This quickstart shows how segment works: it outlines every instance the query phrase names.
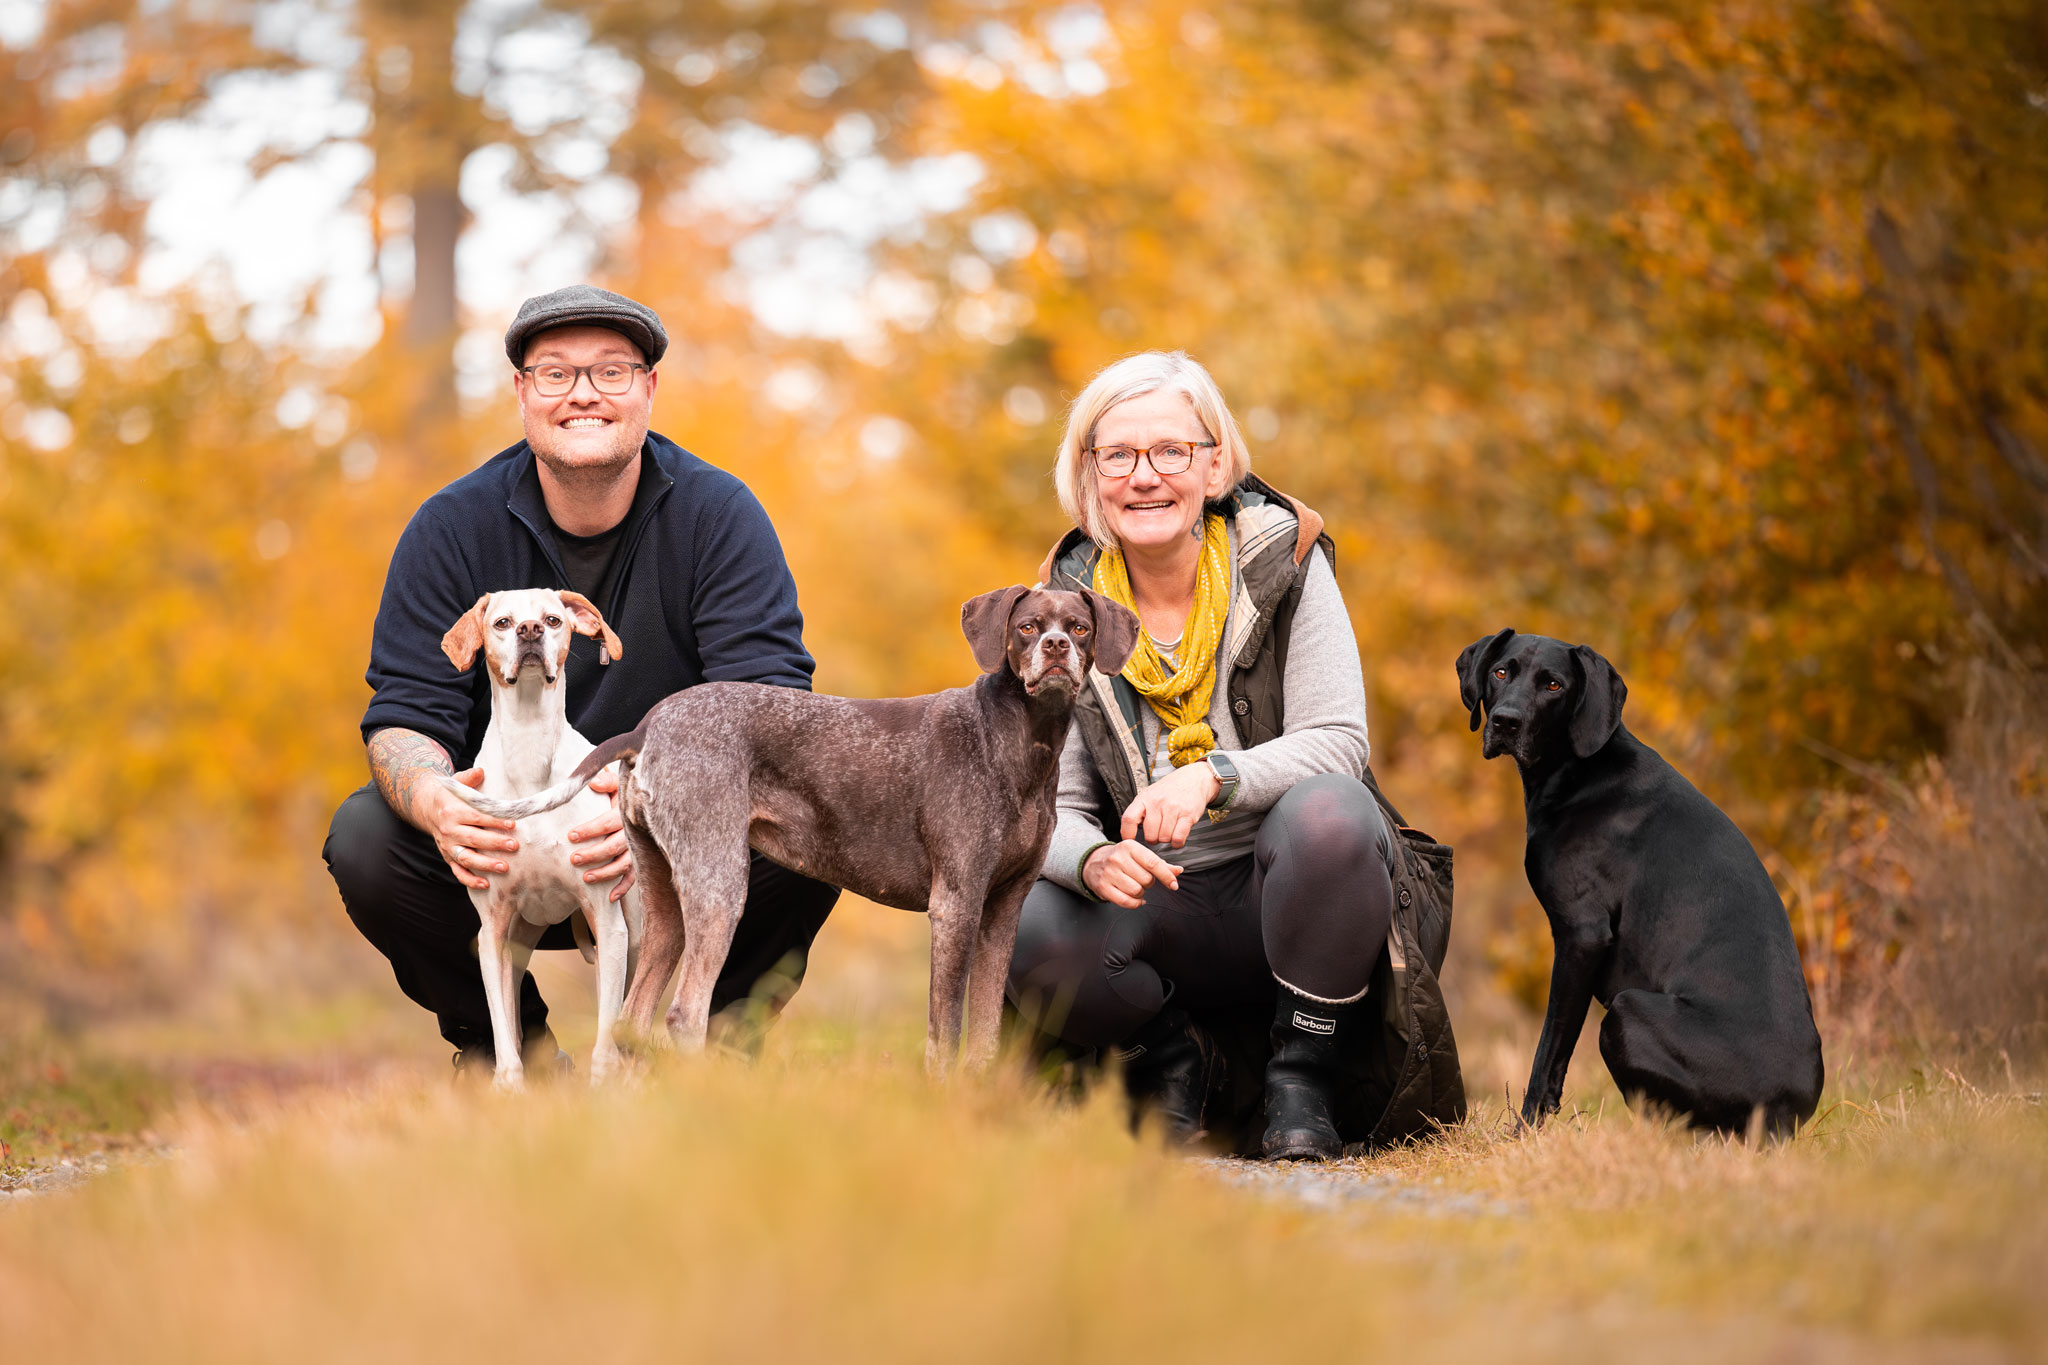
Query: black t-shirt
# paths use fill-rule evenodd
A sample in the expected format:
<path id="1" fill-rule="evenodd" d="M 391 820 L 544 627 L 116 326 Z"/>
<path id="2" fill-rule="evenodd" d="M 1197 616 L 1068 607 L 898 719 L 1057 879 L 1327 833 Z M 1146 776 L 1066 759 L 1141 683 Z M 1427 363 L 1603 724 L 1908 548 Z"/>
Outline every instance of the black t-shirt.
<path id="1" fill-rule="evenodd" d="M 619 554 L 625 530 L 654 497 L 658 489 L 653 462 L 643 458 L 633 505 L 619 522 L 607 530 L 591 536 L 577 536 L 566 532 L 549 517 L 549 529 L 555 540 L 560 559 L 571 589 L 583 595 L 602 612 L 608 608 L 617 585 Z"/>

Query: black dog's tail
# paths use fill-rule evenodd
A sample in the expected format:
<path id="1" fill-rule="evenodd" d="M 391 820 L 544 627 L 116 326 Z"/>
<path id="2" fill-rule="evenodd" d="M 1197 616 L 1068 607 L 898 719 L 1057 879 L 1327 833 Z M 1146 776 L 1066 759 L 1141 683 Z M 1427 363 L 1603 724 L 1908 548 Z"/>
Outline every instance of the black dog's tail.
<path id="1" fill-rule="evenodd" d="M 438 775 L 438 781 L 477 810 L 501 819 L 516 820 L 555 809 L 565 804 L 584 788 L 598 771 L 612 762 L 637 756 L 643 744 L 645 726 L 600 744 L 583 760 L 568 778 L 530 797 L 513 800 L 489 797 L 445 774 Z"/>

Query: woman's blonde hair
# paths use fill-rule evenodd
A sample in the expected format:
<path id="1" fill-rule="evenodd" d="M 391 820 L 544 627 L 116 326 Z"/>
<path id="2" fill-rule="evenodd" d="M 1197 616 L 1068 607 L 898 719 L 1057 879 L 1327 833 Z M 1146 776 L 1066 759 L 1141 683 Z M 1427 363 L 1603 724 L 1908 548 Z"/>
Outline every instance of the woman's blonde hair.
<path id="1" fill-rule="evenodd" d="M 1095 428 L 1103 414 L 1119 403 L 1166 388 L 1185 397 L 1229 470 L 1229 486 L 1234 487 L 1250 472 L 1250 455 L 1241 432 L 1210 372 L 1182 351 L 1145 351 L 1125 357 L 1102 369 L 1072 403 L 1053 472 L 1060 504 L 1073 523 L 1104 549 L 1115 548 L 1114 538 L 1103 524 L 1094 465 L 1086 452 L 1094 443 Z"/>

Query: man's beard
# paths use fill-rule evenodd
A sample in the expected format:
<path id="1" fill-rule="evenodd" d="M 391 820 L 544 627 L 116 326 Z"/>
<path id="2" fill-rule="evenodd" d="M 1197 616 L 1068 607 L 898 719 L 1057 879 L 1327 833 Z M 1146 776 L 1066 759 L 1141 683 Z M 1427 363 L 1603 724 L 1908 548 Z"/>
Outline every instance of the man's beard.
<path id="1" fill-rule="evenodd" d="M 608 441 L 601 451 L 592 452 L 587 445 L 571 453 L 569 441 L 557 439 L 564 435 L 553 425 L 542 426 L 538 432 L 528 431 L 528 444 L 536 456 L 563 483 L 609 483 L 619 475 L 642 450 L 646 428 L 624 422 L 615 422 L 607 430 Z"/>

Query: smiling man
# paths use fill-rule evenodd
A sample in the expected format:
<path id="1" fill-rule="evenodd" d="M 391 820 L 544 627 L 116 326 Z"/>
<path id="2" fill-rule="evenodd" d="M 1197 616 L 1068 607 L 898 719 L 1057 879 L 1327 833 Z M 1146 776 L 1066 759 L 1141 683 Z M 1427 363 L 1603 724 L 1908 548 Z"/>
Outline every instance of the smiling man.
<path id="1" fill-rule="evenodd" d="M 490 688 L 481 670 L 459 673 L 440 650 L 443 634 L 486 593 L 519 588 L 573 589 L 593 602 L 622 641 L 621 663 L 608 666 L 595 641 L 575 636 L 567 668 L 567 721 L 594 743 L 634 728 L 650 706 L 676 690 L 707 681 L 736 680 L 809 689 L 814 664 L 803 645 L 795 586 L 765 511 L 740 481 L 648 430 L 667 333 L 651 308 L 611 292 L 579 285 L 525 301 L 505 337 L 525 438 L 426 501 L 396 545 L 375 625 L 367 680 L 376 692 L 361 724 L 373 778 L 336 811 L 324 853 L 353 923 L 389 961 L 404 994 L 435 1014 L 461 1068 L 493 1062 L 489 1015 L 474 946 L 479 920 L 465 887 L 484 888 L 516 845 L 512 825 L 480 814 L 432 780 L 440 772 L 480 785 L 473 763 L 490 719 Z M 804 956 L 839 893 L 755 855 L 748 904 L 713 1000 L 714 1011 L 744 1000 L 771 971 L 800 981 Z M 615 900 L 630 885 L 631 866 L 617 812 L 572 833 L 574 862 L 587 882 L 612 881 Z M 519 999 L 524 1052 L 543 1064 L 556 1056 L 545 1003 L 529 975 Z M 540 948 L 574 948 L 566 923 L 548 931 Z"/>

